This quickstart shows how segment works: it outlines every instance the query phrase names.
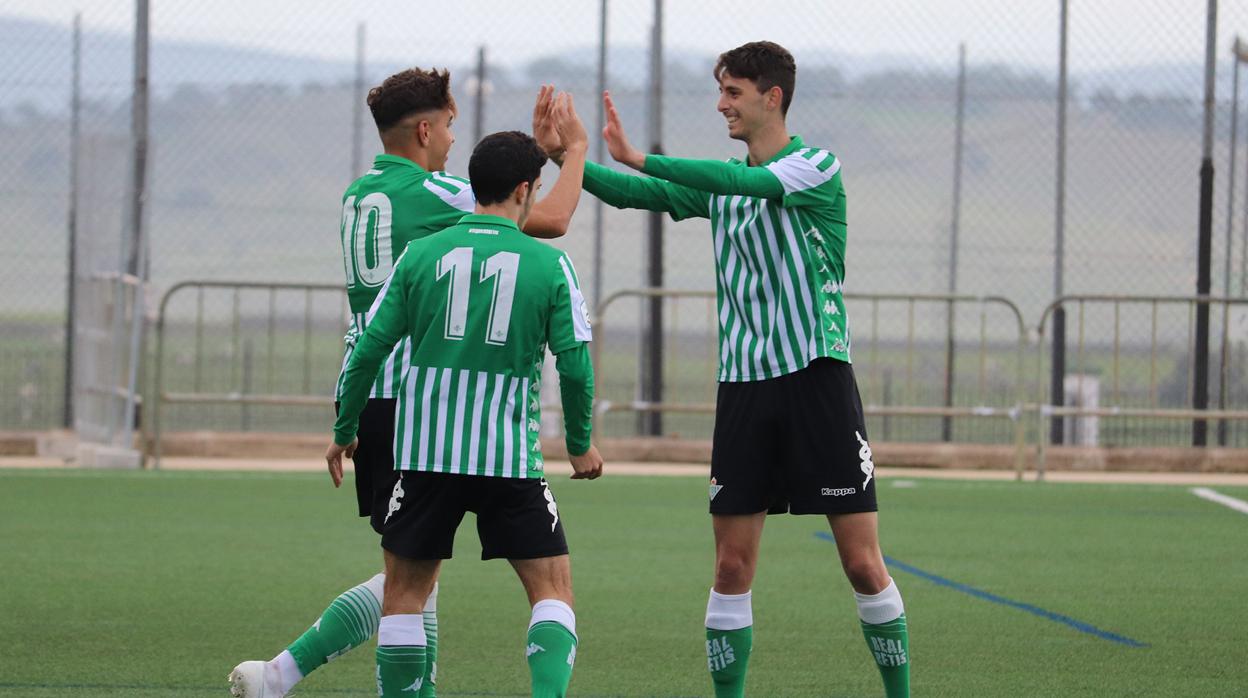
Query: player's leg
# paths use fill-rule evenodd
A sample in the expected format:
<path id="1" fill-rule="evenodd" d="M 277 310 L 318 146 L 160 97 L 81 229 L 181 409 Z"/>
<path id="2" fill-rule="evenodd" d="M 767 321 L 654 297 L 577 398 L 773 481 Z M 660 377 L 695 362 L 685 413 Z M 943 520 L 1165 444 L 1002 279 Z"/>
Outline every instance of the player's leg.
<path id="1" fill-rule="evenodd" d="M 386 563 L 386 580 L 376 655 L 378 695 L 386 697 L 424 695 L 425 683 L 431 676 L 427 653 L 428 645 L 424 612 L 428 600 L 434 591 L 441 561 L 451 558 L 455 532 L 465 512 L 462 496 L 462 477 L 432 473 L 404 471 L 397 481 L 388 505 L 382 542 Z"/>
<path id="2" fill-rule="evenodd" d="M 822 514 L 828 516 L 843 568 L 854 590 L 864 634 L 890 698 L 909 695 L 909 658 L 905 616 L 901 597 L 884 564 L 878 541 L 876 487 L 873 462 L 856 384 L 850 364 L 830 359 L 819 359 L 800 371 L 785 377 L 788 435 L 786 442 L 786 494 L 794 514 Z"/>
<path id="3" fill-rule="evenodd" d="M 744 695 L 747 670 L 753 644 L 753 625 L 751 587 L 757 564 L 758 549 L 767 510 L 776 502 L 771 464 L 777 455 L 775 410 L 771 402 L 775 389 L 774 380 L 745 383 L 721 383 L 718 390 L 711 470 L 710 503 L 716 551 L 714 583 L 706 607 L 705 640 L 707 663 L 717 698 L 738 698 Z"/>
<path id="4" fill-rule="evenodd" d="M 232 694 L 244 698 L 281 698 L 312 671 L 368 641 L 376 633 L 380 619 L 384 574 L 377 575 L 339 594 L 304 633 L 278 655 L 267 662 L 251 661 L 238 665 L 229 677 Z M 359 435 L 360 442 L 353 459 L 357 505 L 361 517 L 369 517 L 374 530 L 380 533 L 387 503 L 397 475 L 393 468 L 393 431 L 395 399 L 369 399 L 361 415 Z M 431 621 L 436 629 L 436 615 Z"/>
<path id="5" fill-rule="evenodd" d="M 860 513 L 828 516 L 844 571 L 853 588 L 863 632 L 870 651 L 878 666 L 889 698 L 909 697 L 909 654 L 908 631 L 902 598 L 884 563 L 878 540 L 878 521 L 876 512 Z"/>
<path id="6" fill-rule="evenodd" d="M 378 534 L 382 535 L 394 488 L 401 474 L 395 470 L 393 449 L 397 399 L 370 398 L 361 416 L 359 437 L 360 442 L 353 460 L 357 478 L 357 499 L 361 516 L 369 516 L 371 525 Z M 418 698 L 436 698 L 436 669 L 438 626 L 436 611 L 437 583 L 425 604 L 423 613 L 426 636 L 426 675 Z"/>
<path id="7" fill-rule="evenodd" d="M 424 627 L 423 610 L 425 602 L 433 590 L 441 560 L 407 558 L 386 550 L 385 557 L 387 578 L 376 652 L 376 676 L 378 695 L 384 698 L 401 698 L 419 695 L 423 688 L 427 665 L 427 639 Z"/>
<path id="8" fill-rule="evenodd" d="M 759 546 L 766 516 L 765 512 L 744 515 L 716 515 L 712 516 L 716 551 L 714 584 L 709 596 L 705 616 L 707 660 L 717 698 L 744 696 L 745 679 L 753 642 L 751 587 L 756 570 Z"/>
<path id="9" fill-rule="evenodd" d="M 526 659 L 529 665 L 531 677 L 531 695 L 537 698 L 561 698 L 566 695 L 575 660 L 578 641 L 574 614 L 569 555 L 510 561 L 525 588 L 532 610 L 526 641 Z"/>
<path id="10" fill-rule="evenodd" d="M 535 698 L 561 698 L 566 695 L 575 660 L 578 640 L 573 603 L 570 563 L 564 529 L 554 497 L 545 479 L 474 478 L 478 481 L 477 496 L 474 501 L 483 559 L 503 558 L 509 560 L 525 588 L 531 608 L 531 616 L 526 641 L 525 654 L 531 677 L 531 695 Z"/>

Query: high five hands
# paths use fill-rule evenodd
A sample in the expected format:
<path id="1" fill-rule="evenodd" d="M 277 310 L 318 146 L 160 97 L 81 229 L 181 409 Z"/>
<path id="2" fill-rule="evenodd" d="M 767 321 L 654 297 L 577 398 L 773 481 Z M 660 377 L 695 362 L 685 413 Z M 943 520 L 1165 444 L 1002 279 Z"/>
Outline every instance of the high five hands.
<path id="1" fill-rule="evenodd" d="M 553 85 L 543 85 L 540 90 L 533 112 L 533 134 L 539 145 L 553 160 L 561 163 L 568 151 L 583 153 L 588 149 L 588 137 L 584 126 L 575 110 L 572 96 L 568 93 L 556 93 Z"/>
<path id="2" fill-rule="evenodd" d="M 551 159 L 561 164 L 566 150 L 571 147 L 580 146 L 587 148 L 587 138 L 584 126 L 576 113 L 571 95 L 567 93 L 556 94 L 553 85 L 543 85 L 540 90 L 533 112 L 533 134 L 538 143 Z M 645 163 L 645 154 L 632 146 L 626 135 L 618 112 L 609 91 L 603 93 L 604 109 L 607 121 L 601 134 L 613 159 L 634 169 L 641 170 Z"/>
<path id="3" fill-rule="evenodd" d="M 605 91 L 603 95 L 606 122 L 602 134 L 610 154 L 613 159 L 633 169 L 640 170 L 644 167 L 646 155 L 631 145 L 625 133 L 620 117 L 609 92 Z"/>

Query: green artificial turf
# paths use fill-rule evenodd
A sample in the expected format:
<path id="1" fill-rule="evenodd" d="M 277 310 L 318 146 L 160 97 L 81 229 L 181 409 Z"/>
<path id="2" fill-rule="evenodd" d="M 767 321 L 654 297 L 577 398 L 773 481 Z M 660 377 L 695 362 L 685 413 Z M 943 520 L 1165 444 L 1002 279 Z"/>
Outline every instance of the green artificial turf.
<path id="1" fill-rule="evenodd" d="M 920 481 L 906 488 L 885 479 L 880 489 L 882 543 L 908 607 L 915 696 L 1227 696 L 1243 690 L 1248 619 L 1248 516 L 1197 498 L 1183 487 Z M 336 492 L 324 477 L 307 474 L 141 473 L 0 470 L 0 696 L 225 696 L 225 675 L 241 659 L 268 659 L 306 628 L 336 594 L 376 573 L 381 559 L 376 537 L 354 514 L 350 480 Z M 571 696 L 710 696 L 704 653 L 703 611 L 711 579 L 712 545 L 703 479 L 611 476 L 596 482 L 553 482 L 572 549 L 580 642 Z M 819 517 L 771 517 L 754 590 L 755 644 L 748 685 L 749 696 L 872 696 L 883 694 L 859 629 L 852 597 Z M 521 696 L 529 686 L 523 650 L 528 613 L 521 587 L 504 561 L 481 562 L 470 516 L 457 540 L 457 558 L 445 565 L 440 596 L 440 696 Z M 299 687 L 299 695 L 374 696 L 371 644 L 317 671 Z M 1093 626 L 1097 632 L 1078 631 L 1057 616 Z M 1216 488 L 1234 497 L 1248 498 L 1247 488 Z M 1146 645 L 1138 647 L 1109 639 L 1109 634 Z"/>

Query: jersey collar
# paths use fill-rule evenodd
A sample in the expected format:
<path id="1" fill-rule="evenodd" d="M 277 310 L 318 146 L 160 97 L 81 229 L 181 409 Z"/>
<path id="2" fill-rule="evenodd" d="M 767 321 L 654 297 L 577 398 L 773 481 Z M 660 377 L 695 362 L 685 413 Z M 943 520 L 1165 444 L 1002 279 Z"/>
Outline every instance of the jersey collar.
<path id="1" fill-rule="evenodd" d="M 519 233 L 519 229 L 515 221 L 504 217 L 488 214 L 469 214 L 462 217 L 459 222 L 459 225 L 467 225 L 472 224 L 487 225 L 493 227 L 508 228 Z"/>
<path id="2" fill-rule="evenodd" d="M 795 135 L 791 137 L 790 142 L 775 155 L 766 162 L 760 164 L 760 166 L 765 166 L 775 162 L 791 154 L 797 150 L 803 147 L 803 142 L 800 136 Z M 747 164 L 748 162 L 748 154 L 747 156 Z"/>
<path id="3" fill-rule="evenodd" d="M 375 155 L 374 165 L 384 164 L 382 163 L 395 164 L 414 168 L 423 173 L 425 170 L 415 162 L 401 156 L 385 153 Z"/>

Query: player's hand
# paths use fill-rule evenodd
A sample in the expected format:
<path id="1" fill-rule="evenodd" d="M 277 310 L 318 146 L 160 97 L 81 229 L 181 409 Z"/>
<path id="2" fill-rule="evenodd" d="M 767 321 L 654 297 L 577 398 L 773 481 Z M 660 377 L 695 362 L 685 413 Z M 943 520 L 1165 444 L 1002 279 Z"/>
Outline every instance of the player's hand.
<path id="1" fill-rule="evenodd" d="M 603 137 L 607 144 L 608 150 L 613 159 L 634 169 L 641 170 L 645 163 L 645 155 L 632 146 L 624 132 L 621 120 L 609 92 L 604 92 L 603 96 L 606 118 L 606 124 L 603 130 Z"/>
<path id="2" fill-rule="evenodd" d="M 572 95 L 568 93 L 561 93 L 558 97 L 553 113 L 554 125 L 560 140 L 563 151 L 576 150 L 583 152 L 588 149 L 588 136 L 585 128 L 575 109 Z"/>
<path id="3" fill-rule="evenodd" d="M 587 452 L 578 456 L 569 456 L 574 472 L 570 479 L 596 479 L 602 475 L 604 463 L 602 458 L 595 446 L 591 445 Z"/>
<path id="4" fill-rule="evenodd" d="M 538 144 L 549 157 L 556 160 L 562 153 L 563 145 L 556 127 L 553 113 L 555 105 L 555 91 L 552 85 L 543 85 L 540 89 L 534 108 L 533 117 L 533 135 Z"/>
<path id="5" fill-rule="evenodd" d="M 349 444 L 345 446 L 341 446 L 331 441 L 331 443 L 325 455 L 328 469 L 332 481 L 335 488 L 340 487 L 343 477 L 343 456 L 349 459 L 353 458 L 355 451 L 358 446 L 358 437 Z"/>

